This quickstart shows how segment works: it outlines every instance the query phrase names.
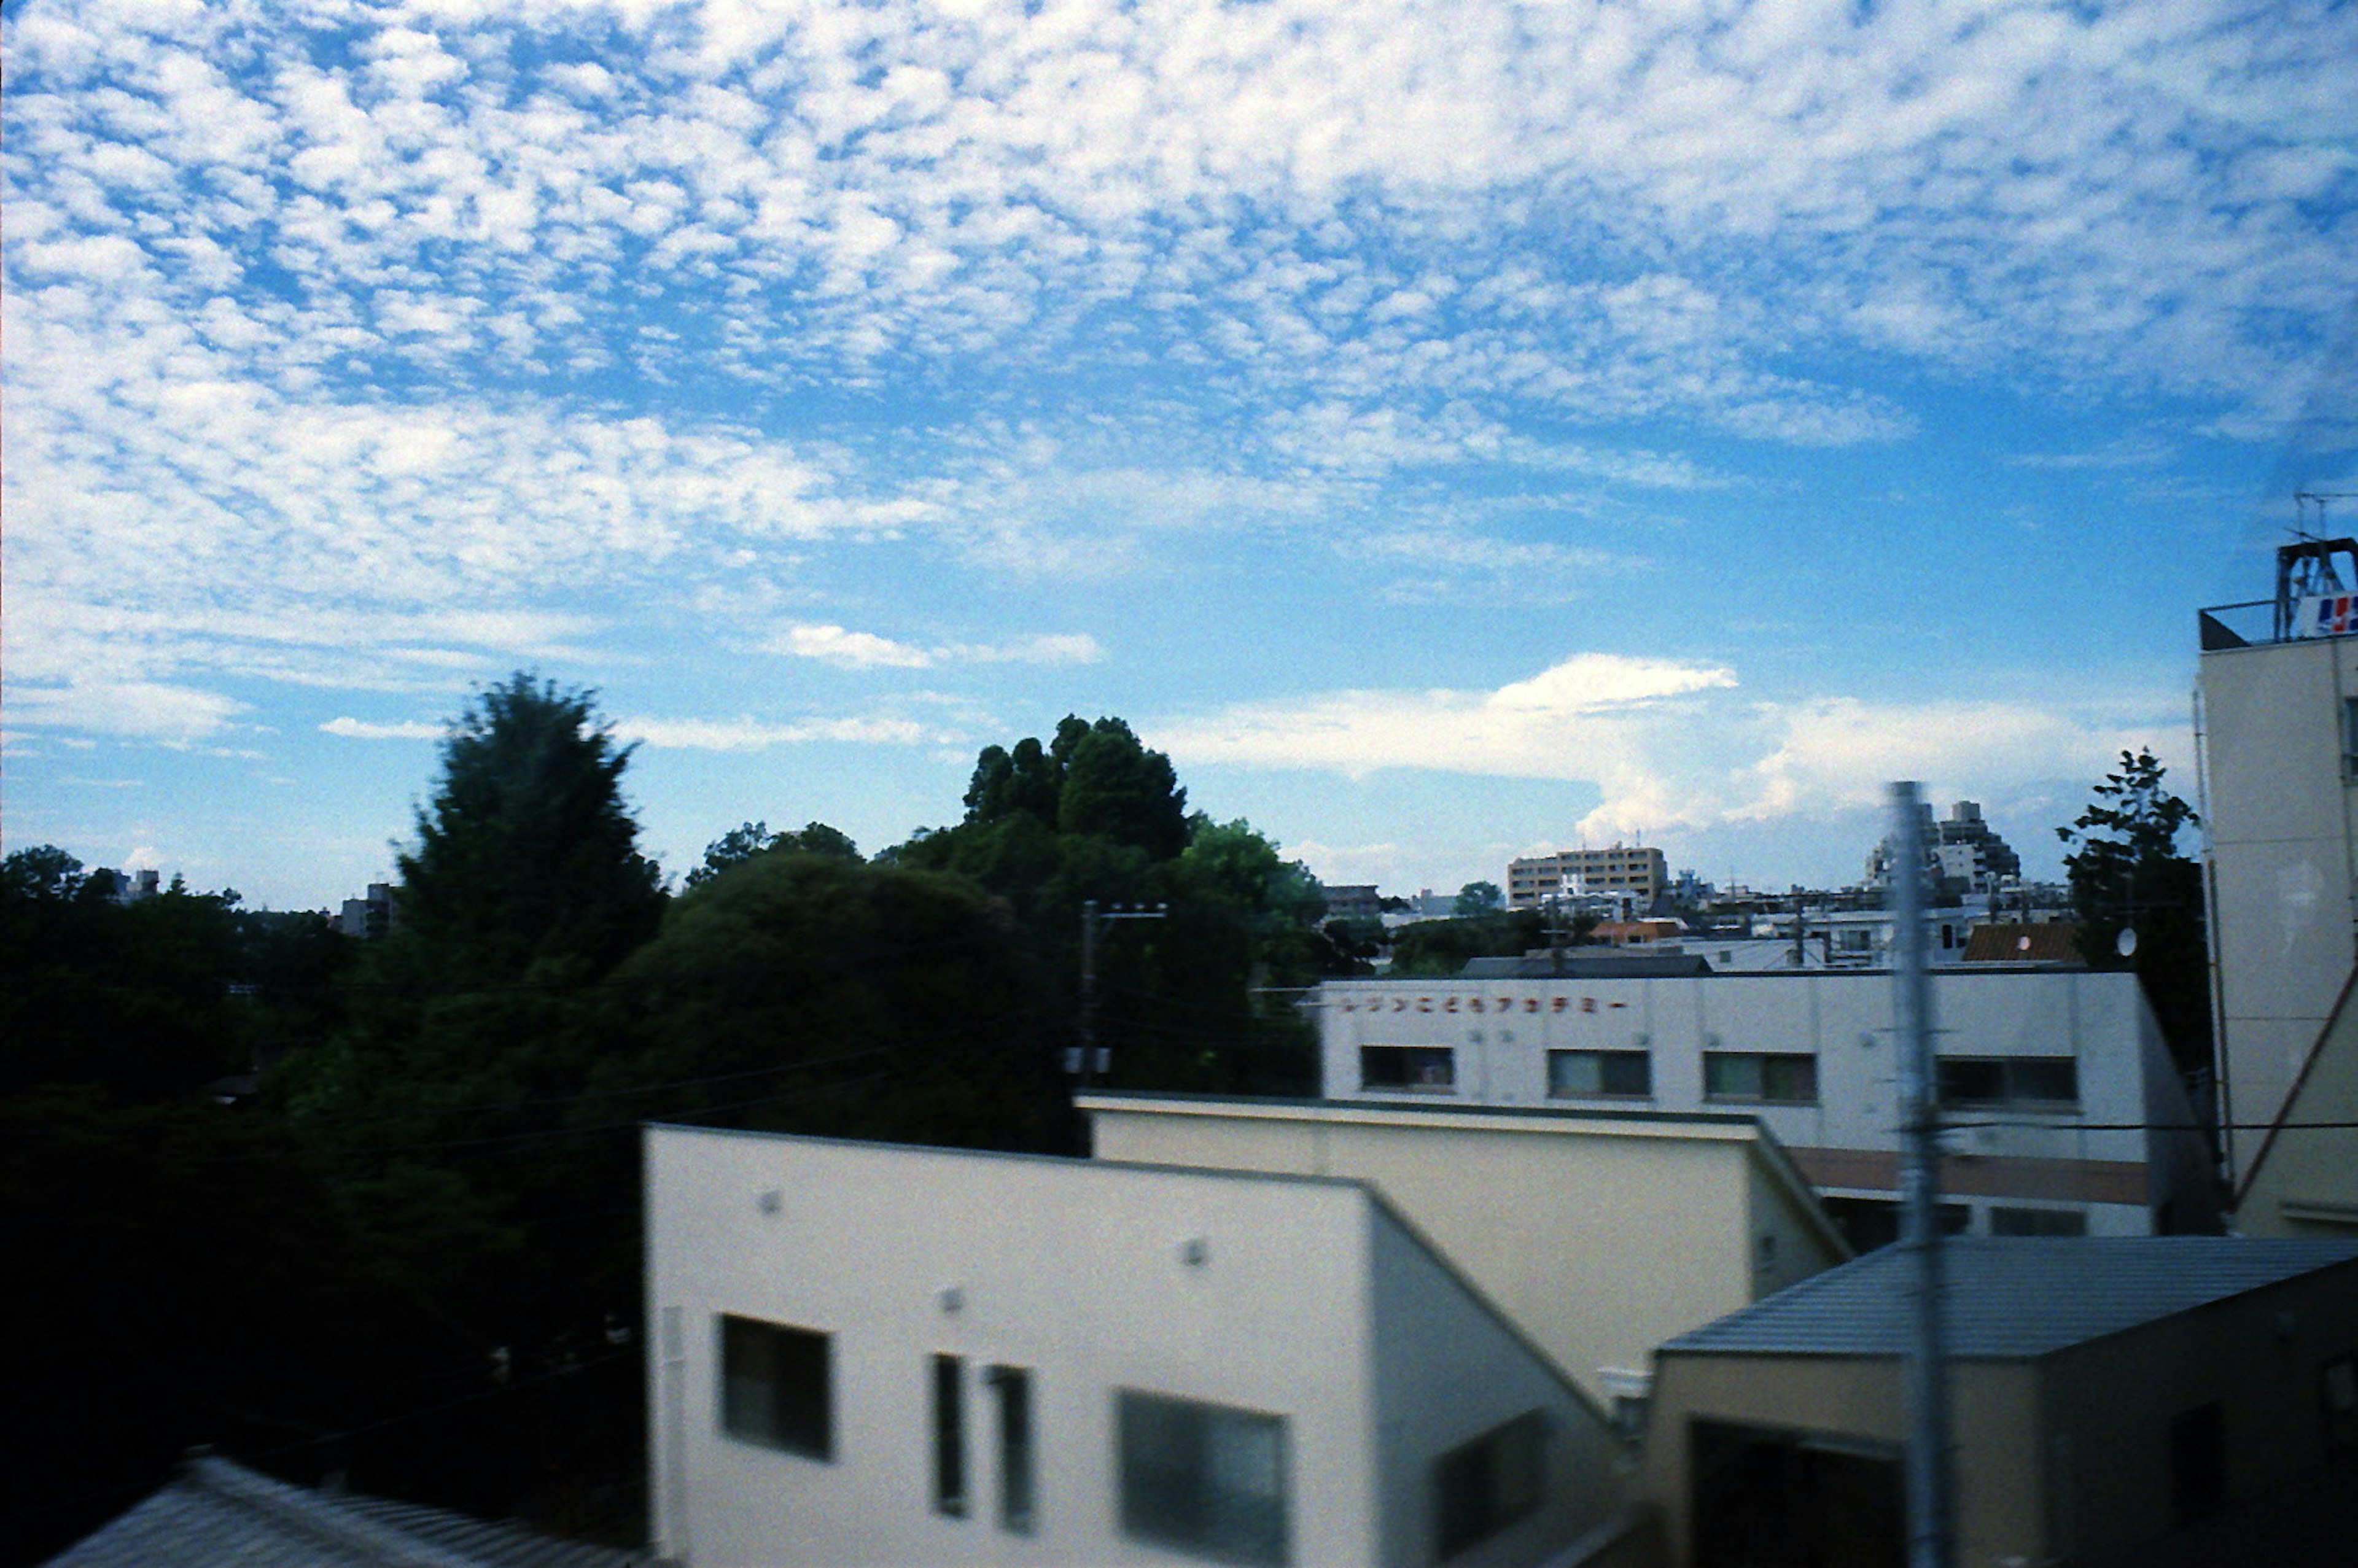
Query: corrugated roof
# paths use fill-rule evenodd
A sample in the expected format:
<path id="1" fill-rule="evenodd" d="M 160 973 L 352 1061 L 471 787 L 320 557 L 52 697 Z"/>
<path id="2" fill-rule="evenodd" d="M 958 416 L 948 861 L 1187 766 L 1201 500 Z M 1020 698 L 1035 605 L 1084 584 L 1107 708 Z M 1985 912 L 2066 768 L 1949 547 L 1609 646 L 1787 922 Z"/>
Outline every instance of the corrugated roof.
<path id="1" fill-rule="evenodd" d="M 2192 1237 L 2150 1238 L 1963 1238 L 1944 1243 L 1944 1297 L 1949 1353 L 1964 1358 L 2027 1360 L 2320 1270 L 2358 1264 L 2358 1243 L 2339 1240 Z M 1824 1272 L 1663 1345 L 1662 1353 L 1863 1356 L 1904 1355 L 1912 1336 L 1913 1253 L 1890 1246 Z"/>
<path id="2" fill-rule="evenodd" d="M 2063 922 L 2028 924 L 1987 924 L 1969 930 L 1962 961 L 1968 963 L 2015 962 L 2061 964 L 2086 967 L 2078 946 L 2078 925 Z"/>
<path id="3" fill-rule="evenodd" d="M 171 1483 L 49 1563 L 45 1568 L 644 1568 L 652 1557 L 537 1535 L 513 1525 L 496 1524 L 424 1506 L 309 1490 L 272 1479 L 217 1456 L 192 1457 Z"/>

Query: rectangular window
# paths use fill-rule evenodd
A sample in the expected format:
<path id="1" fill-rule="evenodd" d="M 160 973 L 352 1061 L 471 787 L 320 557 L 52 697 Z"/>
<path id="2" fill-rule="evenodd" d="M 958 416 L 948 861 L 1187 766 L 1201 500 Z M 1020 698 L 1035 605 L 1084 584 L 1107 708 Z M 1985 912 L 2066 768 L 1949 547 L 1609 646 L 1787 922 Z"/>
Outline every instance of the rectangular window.
<path id="1" fill-rule="evenodd" d="M 1813 1055 L 1709 1051 L 1704 1055 L 1704 1084 L 1706 1098 L 1763 1101 L 1778 1103 L 1814 1103 L 1817 1098 L 1816 1060 Z"/>
<path id="2" fill-rule="evenodd" d="M 2344 697 L 2343 702 L 2342 729 L 2342 773 L 2345 782 L 2358 782 L 2358 698 Z"/>
<path id="3" fill-rule="evenodd" d="M 2081 1237 L 2087 1235 L 2087 1216 L 2082 1210 L 2021 1206 L 1993 1206 L 1990 1211 L 1990 1233 L 1994 1236 L 2027 1236 Z"/>
<path id="4" fill-rule="evenodd" d="M 938 1353 L 931 1358 L 934 1441 L 933 1470 L 935 1508 L 938 1513 L 962 1519 L 968 1511 L 964 1368 L 961 1357 Z"/>
<path id="5" fill-rule="evenodd" d="M 2169 1426 L 2169 1454 L 2173 1523 L 2183 1528 L 2211 1512 L 2226 1499 L 2227 1486 L 2223 1411 L 2222 1403 L 2213 1401 L 2172 1415 Z"/>
<path id="6" fill-rule="evenodd" d="M 2078 1099 L 2075 1057 L 2014 1057 L 1981 1058 L 1943 1056 L 1936 1064 L 1941 1104 L 1951 1107 L 2030 1106 L 2076 1107 Z"/>
<path id="7" fill-rule="evenodd" d="M 1548 1053 L 1549 1094 L 1556 1098 L 1617 1096 L 1645 1097 L 1651 1095 L 1650 1061 L 1648 1052 L 1628 1050 L 1557 1050 Z"/>
<path id="8" fill-rule="evenodd" d="M 1361 1048 L 1362 1088 L 1453 1093 L 1455 1078 L 1453 1048 L 1368 1045 Z"/>
<path id="9" fill-rule="evenodd" d="M 1434 1466 L 1440 1556 L 1444 1560 L 1472 1548 L 1537 1509 L 1543 1487 L 1545 1425 L 1541 1413 L 1534 1411 L 1520 1416 L 1444 1454 Z"/>
<path id="10" fill-rule="evenodd" d="M 720 1317 L 722 1428 L 730 1436 L 825 1461 L 833 1459 L 830 1336 L 825 1333 L 725 1314 Z"/>
<path id="11" fill-rule="evenodd" d="M 1217 1562 L 1279 1568 L 1288 1558 L 1288 1460 L 1285 1418 L 1123 1389 L 1118 1392 L 1117 1417 L 1121 1521 L 1126 1534 Z"/>
<path id="12" fill-rule="evenodd" d="M 987 1381 L 995 1393 L 1000 1454 L 999 1521 L 1001 1528 L 1012 1533 L 1030 1534 L 1033 1529 L 1035 1501 L 1034 1460 L 1031 1374 L 1027 1368 L 998 1365 L 988 1371 Z"/>

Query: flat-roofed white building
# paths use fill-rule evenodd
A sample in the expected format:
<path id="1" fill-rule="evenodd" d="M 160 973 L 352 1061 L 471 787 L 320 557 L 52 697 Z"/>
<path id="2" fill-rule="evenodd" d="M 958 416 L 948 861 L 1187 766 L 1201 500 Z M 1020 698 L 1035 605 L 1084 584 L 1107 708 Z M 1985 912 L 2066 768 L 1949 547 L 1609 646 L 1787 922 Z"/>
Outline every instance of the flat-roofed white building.
<path id="1" fill-rule="evenodd" d="M 1799 1166 L 1855 1246 L 1869 1247 L 1896 1234 L 1898 1182 L 1893 982 L 1888 973 L 1826 971 L 1639 978 L 1330 980 L 1315 993 L 1325 1097 L 1403 1103 L 1739 1112 L 1759 1119 Z M 1957 968 L 1931 976 L 1946 1150 L 1941 1183 L 1953 1227 L 1982 1234 L 2129 1234 L 2215 1228 L 2217 1206 L 2209 1154 L 2135 976 L 2125 972 Z"/>
<path id="2" fill-rule="evenodd" d="M 1370 1184 L 1347 1179 L 1148 1166 L 655 1126 L 645 1133 L 651 1499 L 656 1548 L 681 1564 L 1537 1564 L 1608 1521 L 1619 1499 L 1620 1452 L 1607 1416 Z"/>
<path id="3" fill-rule="evenodd" d="M 1081 1098 L 1098 1158 L 1363 1179 L 1370 1183 L 1568 1373 L 1605 1401 L 1642 1399 L 1655 1346 L 1847 1259 L 1851 1253 L 1776 1141 L 1750 1116 L 1271 1100 L 1176 1095 L 1103 1094 Z"/>
<path id="4" fill-rule="evenodd" d="M 2197 683 L 2197 738 L 2203 789 L 2208 934 L 2212 946 L 2218 1092 L 2228 1166 L 2239 1187 L 2248 1184 L 2264 1145 L 2311 1141 L 2315 1133 L 2276 1131 L 2353 974 L 2353 940 L 2358 938 L 2358 637 L 2299 634 L 2318 619 L 2280 603 L 2273 636 L 2246 622 L 2244 636 L 2228 628 L 2230 605 L 2204 613 Z M 2312 1084 L 2305 1119 L 2332 1121 L 2358 1117 L 2358 1099 L 2321 1103 Z M 2358 1183 L 2343 1180 L 2334 1199 L 2351 1212 L 2342 1224 L 2358 1234 Z M 2264 1230 L 2279 1223 L 2273 1214 L 2255 1222 Z"/>

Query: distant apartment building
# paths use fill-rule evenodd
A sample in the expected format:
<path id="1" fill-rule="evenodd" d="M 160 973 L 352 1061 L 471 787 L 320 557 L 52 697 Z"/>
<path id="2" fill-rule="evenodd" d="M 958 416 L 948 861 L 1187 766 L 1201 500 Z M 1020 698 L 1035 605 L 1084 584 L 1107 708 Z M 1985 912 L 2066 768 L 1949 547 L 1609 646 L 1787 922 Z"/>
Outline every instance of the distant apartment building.
<path id="1" fill-rule="evenodd" d="M 1373 884 L 1329 884 L 1323 887 L 1326 903 L 1325 915 L 1330 919 L 1372 920 L 1380 918 L 1383 914 L 1383 901 L 1378 886 Z"/>
<path id="2" fill-rule="evenodd" d="M 1665 854 L 1658 849 L 1617 844 L 1608 849 L 1564 850 L 1543 856 L 1510 860 L 1506 892 L 1508 907 L 1519 909 L 1540 908 L 1553 901 L 1585 894 L 1628 893 L 1640 910 L 1671 886 Z"/>
<path id="3" fill-rule="evenodd" d="M 1899 1171 L 1893 980 L 1887 973 L 1818 969 L 1768 973 L 1330 980 L 1315 993 L 1325 1097 L 1409 1103 L 1736 1112 L 1758 1118 L 1791 1156 L 1855 1246 L 1865 1249 L 1896 1235 Z M 2211 1158 L 2134 974 L 1974 966 L 1939 969 L 1931 979 L 1946 1152 L 1941 1184 L 1952 1227 L 1978 1234 L 2139 1234 L 2217 1228 Z"/>
<path id="4" fill-rule="evenodd" d="M 395 922 L 395 903 L 392 885 L 381 883 L 369 884 L 363 898 L 344 900 L 334 921 L 335 928 L 346 935 L 366 939 L 381 938 L 389 933 Z"/>
<path id="5" fill-rule="evenodd" d="M 1920 803 L 1920 841 L 1924 847 L 1928 869 L 1937 875 L 1941 890 L 1947 894 L 1986 893 L 2020 876 L 2019 856 L 1985 820 L 1981 806 L 1970 800 L 1952 803 L 1945 818 L 1935 820 L 1931 803 Z M 1893 855 L 1893 843 L 1887 838 L 1869 851 L 1862 885 L 1882 890 L 1889 886 Z"/>

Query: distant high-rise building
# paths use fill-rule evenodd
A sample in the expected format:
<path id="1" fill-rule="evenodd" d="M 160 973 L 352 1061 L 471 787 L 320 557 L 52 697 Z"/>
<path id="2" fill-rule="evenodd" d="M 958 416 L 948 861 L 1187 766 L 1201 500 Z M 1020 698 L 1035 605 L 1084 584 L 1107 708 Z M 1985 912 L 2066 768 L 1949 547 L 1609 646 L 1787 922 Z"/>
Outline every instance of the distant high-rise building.
<path id="1" fill-rule="evenodd" d="M 1944 892 L 1988 892 L 2005 880 L 2020 876 L 2019 856 L 1985 820 L 1981 806 L 1969 800 L 1952 803 L 1946 819 L 1935 820 L 1931 804 L 1919 804 L 1927 866 L 1939 879 Z M 1872 888 L 1887 888 L 1892 866 L 1892 846 L 1888 838 L 1878 842 L 1866 858 L 1863 885 Z"/>
<path id="2" fill-rule="evenodd" d="M 1631 893 L 1641 906 L 1660 894 L 1671 883 L 1666 859 L 1660 849 L 1617 844 L 1607 849 L 1563 850 L 1550 855 L 1511 860 L 1508 871 L 1507 903 L 1509 908 L 1537 908 L 1557 899 L 1584 894 Z"/>

